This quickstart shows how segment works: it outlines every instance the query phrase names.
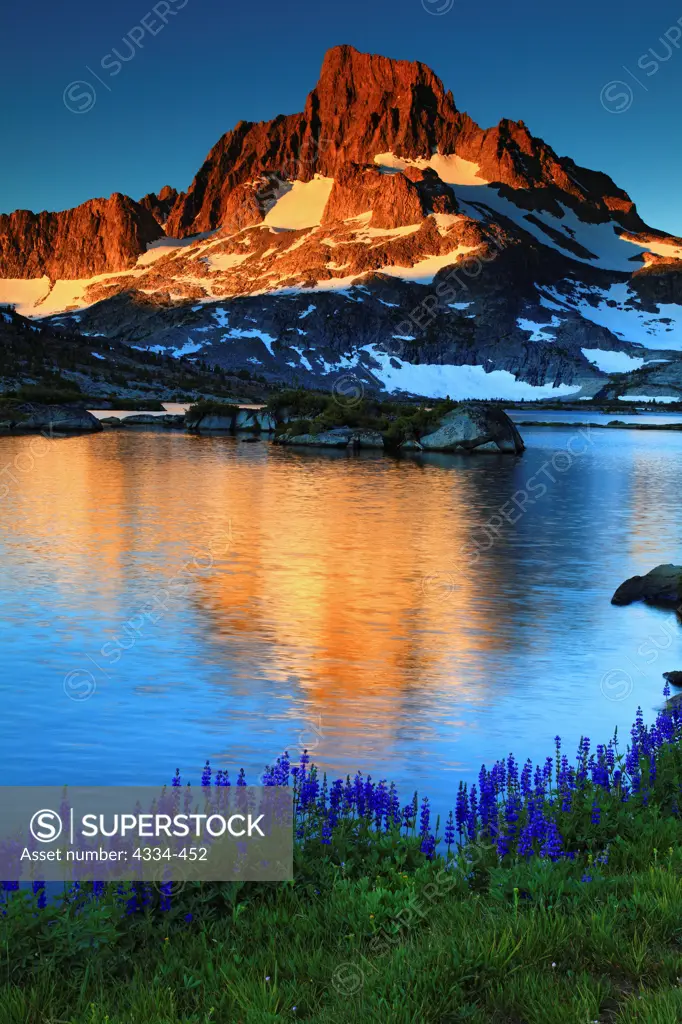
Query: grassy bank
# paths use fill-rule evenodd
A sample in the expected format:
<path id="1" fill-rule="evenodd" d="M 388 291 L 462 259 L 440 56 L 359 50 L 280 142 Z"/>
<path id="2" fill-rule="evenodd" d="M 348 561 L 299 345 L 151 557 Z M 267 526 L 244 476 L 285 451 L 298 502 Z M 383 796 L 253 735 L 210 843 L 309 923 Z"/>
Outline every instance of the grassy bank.
<path id="1" fill-rule="evenodd" d="M 149 886 L 134 891 L 75 892 L 58 905 L 43 906 L 44 896 L 7 892 L 0 927 L 0 1021 L 87 1024 L 276 1021 L 520 1024 L 585 1024 L 589 1022 L 672 1024 L 682 1019 L 682 868 L 680 804 L 682 789 L 682 712 L 672 702 L 649 729 L 638 716 L 626 750 L 613 741 L 593 749 L 585 739 L 570 764 L 559 743 L 543 765 L 519 765 L 511 756 L 482 771 L 475 787 L 459 789 L 452 815 L 442 824 L 434 820 L 426 797 L 401 805 L 394 787 L 359 776 L 329 783 L 305 762 L 292 766 L 286 756 L 270 769 L 265 782 L 293 785 L 297 809 L 294 883 L 190 884 L 177 893 Z M 203 784 L 226 784 L 227 778 L 204 773 Z"/>

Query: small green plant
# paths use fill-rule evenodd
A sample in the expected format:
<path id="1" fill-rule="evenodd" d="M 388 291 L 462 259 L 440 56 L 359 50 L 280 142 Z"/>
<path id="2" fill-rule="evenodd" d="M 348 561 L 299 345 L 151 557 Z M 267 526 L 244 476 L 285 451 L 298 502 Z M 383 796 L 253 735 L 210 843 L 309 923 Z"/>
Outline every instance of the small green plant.
<path id="1" fill-rule="evenodd" d="M 48 384 L 24 385 L 17 389 L 16 395 L 19 401 L 47 405 L 83 404 L 84 397 L 78 385 L 69 381 L 65 381 L 58 386 Z"/>

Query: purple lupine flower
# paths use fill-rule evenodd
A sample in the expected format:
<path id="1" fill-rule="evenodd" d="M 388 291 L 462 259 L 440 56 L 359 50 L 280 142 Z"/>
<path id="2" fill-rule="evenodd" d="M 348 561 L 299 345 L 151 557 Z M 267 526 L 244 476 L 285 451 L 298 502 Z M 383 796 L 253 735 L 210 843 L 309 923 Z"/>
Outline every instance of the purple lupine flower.
<path id="1" fill-rule="evenodd" d="M 434 835 L 428 833 L 423 836 L 421 846 L 420 848 L 422 853 L 429 859 L 433 859 L 436 845 L 436 840 Z"/>
<path id="2" fill-rule="evenodd" d="M 162 912 L 168 912 L 171 908 L 172 886 L 171 881 L 163 884 L 159 887 L 160 897 L 160 908 Z"/>
<path id="3" fill-rule="evenodd" d="M 47 899 L 44 881 L 34 881 L 32 884 L 33 893 L 38 896 L 37 903 L 38 909 L 44 909 L 47 904 Z"/>
<path id="4" fill-rule="evenodd" d="M 460 782 L 456 801 L 455 816 L 458 832 L 461 838 L 463 835 L 468 815 L 468 799 L 466 787 L 464 783 Z"/>
<path id="5" fill-rule="evenodd" d="M 562 852 L 563 840 L 555 823 L 552 821 L 547 824 L 545 841 L 540 850 L 540 856 L 544 858 L 547 857 L 553 861 L 559 860 Z"/>
<path id="6" fill-rule="evenodd" d="M 530 858 L 534 852 L 533 843 L 533 833 L 531 824 L 527 823 L 521 831 L 517 846 L 517 853 L 520 858 Z"/>
<path id="7" fill-rule="evenodd" d="M 237 786 L 247 786 L 247 784 L 245 776 L 245 772 L 243 768 L 241 768 L 238 775 L 237 782 Z"/>
<path id="8" fill-rule="evenodd" d="M 429 834 L 430 814 L 430 810 L 428 797 L 424 796 L 421 806 L 419 835 L 423 837 Z"/>
<path id="9" fill-rule="evenodd" d="M 211 770 L 210 763 L 207 759 L 202 775 L 201 780 L 201 785 L 205 787 L 211 785 L 211 777 L 212 773 Z"/>
<path id="10" fill-rule="evenodd" d="M 500 830 L 496 839 L 496 849 L 498 857 L 501 860 L 508 854 L 511 848 L 511 837 Z"/>
<path id="11" fill-rule="evenodd" d="M 182 785 L 181 780 L 180 772 L 179 768 L 177 768 L 171 784 L 174 787 L 179 787 Z"/>
<path id="12" fill-rule="evenodd" d="M 491 773 L 486 772 L 484 765 L 479 773 L 479 791 L 480 795 L 479 810 L 482 829 L 486 832 L 491 833 L 496 831 L 498 812 L 497 799 L 494 785 Z"/>
<path id="13" fill-rule="evenodd" d="M 507 785 L 510 790 L 516 789 L 518 786 L 518 767 L 514 756 L 510 753 L 507 759 Z"/>
<path id="14" fill-rule="evenodd" d="M 469 798 L 469 810 L 467 816 L 467 825 L 468 837 L 471 842 L 475 841 L 477 837 L 478 815 L 477 790 L 475 785 L 472 785 Z"/>
<path id="15" fill-rule="evenodd" d="M 400 826 L 401 820 L 401 809 L 396 784 L 392 782 L 389 791 L 389 811 L 393 826 L 396 827 Z M 389 816 L 387 813 L 387 821 Z"/>
<path id="16" fill-rule="evenodd" d="M 553 770 L 553 759 L 548 756 L 545 761 L 543 769 L 543 781 L 547 787 L 551 782 Z"/>
<path id="17" fill-rule="evenodd" d="M 446 823 L 444 834 L 444 840 L 448 848 L 449 849 L 455 843 L 455 825 L 453 811 L 450 810 Z"/>
<path id="18" fill-rule="evenodd" d="M 520 781 L 521 791 L 524 797 L 529 797 L 531 790 L 532 764 L 529 758 L 525 763 L 521 773 L 521 777 Z"/>
<path id="19" fill-rule="evenodd" d="M 504 791 L 506 779 L 506 764 L 504 760 L 498 760 L 493 766 L 490 775 L 496 796 Z"/>
<path id="20" fill-rule="evenodd" d="M 601 810 L 599 806 L 596 802 L 593 802 L 591 812 L 591 824 L 600 824 L 601 818 Z"/>

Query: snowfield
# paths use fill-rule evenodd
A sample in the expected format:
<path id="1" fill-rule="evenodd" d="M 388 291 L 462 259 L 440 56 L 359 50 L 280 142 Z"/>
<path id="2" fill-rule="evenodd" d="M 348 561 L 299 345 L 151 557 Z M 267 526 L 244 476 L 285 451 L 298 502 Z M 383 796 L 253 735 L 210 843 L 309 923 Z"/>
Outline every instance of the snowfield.
<path id="1" fill-rule="evenodd" d="M 624 373 L 641 368 L 646 361 L 642 358 L 634 357 L 630 356 L 626 353 L 597 349 L 587 349 L 583 348 L 581 351 L 588 360 L 596 364 L 598 369 L 606 373 Z"/>
<path id="2" fill-rule="evenodd" d="M 389 393 L 401 391 L 421 395 L 426 395 L 435 399 L 449 397 L 454 400 L 475 399 L 498 399 L 507 400 L 551 398 L 578 393 L 582 389 L 573 385 L 562 385 L 555 387 L 550 385 L 534 386 L 519 380 L 510 372 L 502 370 L 485 371 L 484 366 L 470 365 L 411 364 L 400 360 L 371 346 L 366 346 L 363 350 L 372 358 L 372 374 L 382 381 Z M 365 364 L 358 360 L 357 366 Z"/>
<path id="3" fill-rule="evenodd" d="M 674 304 L 659 304 L 657 313 L 647 312 L 637 307 L 638 295 L 625 283 L 612 284 L 608 290 L 573 282 L 572 289 L 565 294 L 556 288 L 537 288 L 541 295 L 541 304 L 554 310 L 574 310 L 587 320 L 608 329 L 615 335 L 625 341 L 637 343 L 648 349 L 682 350 L 682 307 Z"/>
<path id="4" fill-rule="evenodd" d="M 264 219 L 264 224 L 270 227 L 289 230 L 298 230 L 321 225 L 322 216 L 334 183 L 333 179 L 316 175 L 312 181 L 306 183 L 295 181 L 289 191 L 276 201 Z"/>

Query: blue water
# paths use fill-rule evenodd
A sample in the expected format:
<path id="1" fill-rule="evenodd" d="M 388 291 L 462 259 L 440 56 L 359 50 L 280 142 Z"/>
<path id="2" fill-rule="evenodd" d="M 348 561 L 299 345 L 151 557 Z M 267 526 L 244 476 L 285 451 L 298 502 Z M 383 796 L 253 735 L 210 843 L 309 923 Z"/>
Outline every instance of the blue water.
<path id="1" fill-rule="evenodd" d="M 252 783 L 281 750 L 311 749 L 315 761 L 331 772 L 365 771 L 429 793 L 438 808 L 450 806 L 459 779 L 472 780 L 480 765 L 513 750 L 520 756 L 545 757 L 558 731 L 570 748 L 587 732 L 596 743 L 631 725 L 639 703 L 649 719 L 661 703 L 662 672 L 682 668 L 679 628 L 675 616 L 640 606 L 614 608 L 609 601 L 618 583 L 661 562 L 682 562 L 679 503 L 682 481 L 682 435 L 674 433 L 524 428 L 527 450 L 521 458 L 500 455 L 391 457 L 287 450 L 266 444 L 165 432 L 126 431 L 37 443 L 35 438 L 0 438 L 0 466 L 8 493 L 1 499 L 0 766 L 5 784 L 142 784 L 169 779 L 176 767 L 195 781 L 206 758 L 234 773 L 242 765 Z"/>

